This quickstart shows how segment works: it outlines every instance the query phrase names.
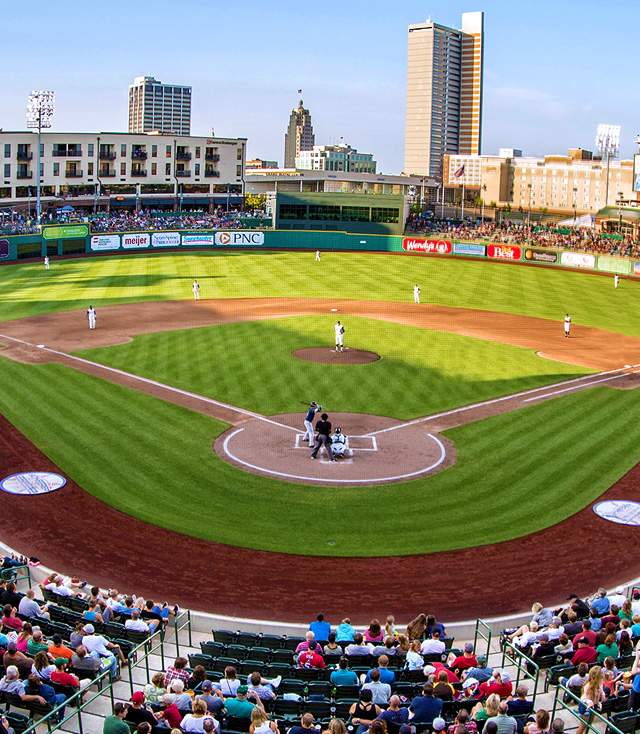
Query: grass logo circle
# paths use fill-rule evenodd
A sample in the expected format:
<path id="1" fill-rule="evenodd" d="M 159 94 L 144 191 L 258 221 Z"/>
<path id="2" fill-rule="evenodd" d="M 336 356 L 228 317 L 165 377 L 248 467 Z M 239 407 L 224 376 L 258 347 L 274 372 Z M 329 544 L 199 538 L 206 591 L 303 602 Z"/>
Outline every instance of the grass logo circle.
<path id="1" fill-rule="evenodd" d="M 62 476 L 56 473 L 48 472 L 23 472 L 8 476 L 0 482 L 0 489 L 5 492 L 18 495 L 35 495 L 44 494 L 58 490 L 66 484 L 66 479 Z"/>
<path id="2" fill-rule="evenodd" d="M 621 500 L 608 500 L 600 502 L 593 506 L 593 511 L 599 516 L 607 521 L 630 526 L 640 526 L 640 502 Z"/>

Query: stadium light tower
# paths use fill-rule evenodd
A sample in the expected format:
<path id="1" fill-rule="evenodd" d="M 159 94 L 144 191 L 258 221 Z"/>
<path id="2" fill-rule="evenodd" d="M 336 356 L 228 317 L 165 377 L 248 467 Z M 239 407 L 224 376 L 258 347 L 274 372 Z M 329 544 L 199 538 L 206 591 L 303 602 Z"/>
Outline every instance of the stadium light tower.
<path id="1" fill-rule="evenodd" d="M 27 105 L 27 126 L 28 128 L 37 130 L 36 180 L 36 204 L 37 224 L 41 225 L 41 178 L 40 174 L 41 160 L 41 134 L 42 130 L 51 127 L 51 123 L 55 110 L 55 93 L 50 90 L 33 90 L 28 98 Z"/>
<path id="2" fill-rule="evenodd" d="M 609 177 L 610 159 L 617 156 L 619 150 L 621 126 L 602 123 L 598 125 L 595 142 L 597 149 L 601 156 L 606 157 L 606 177 L 605 206 L 609 205 Z"/>

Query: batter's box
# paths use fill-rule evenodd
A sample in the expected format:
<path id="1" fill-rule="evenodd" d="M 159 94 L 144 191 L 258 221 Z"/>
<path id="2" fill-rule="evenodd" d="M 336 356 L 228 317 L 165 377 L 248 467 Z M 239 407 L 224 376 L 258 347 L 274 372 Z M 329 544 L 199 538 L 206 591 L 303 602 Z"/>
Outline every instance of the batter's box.
<path id="1" fill-rule="evenodd" d="M 349 448 L 355 452 L 362 452 L 366 451 L 371 452 L 377 452 L 378 448 L 377 441 L 375 436 L 357 435 L 348 435 L 349 444 Z M 295 435 L 294 449 L 308 449 L 309 445 L 303 440 L 306 434 L 302 433 L 299 433 Z"/>

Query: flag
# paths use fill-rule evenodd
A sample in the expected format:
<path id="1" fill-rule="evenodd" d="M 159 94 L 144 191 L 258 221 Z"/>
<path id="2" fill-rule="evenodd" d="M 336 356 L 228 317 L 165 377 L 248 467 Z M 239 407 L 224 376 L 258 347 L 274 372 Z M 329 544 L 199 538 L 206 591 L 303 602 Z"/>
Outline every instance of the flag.
<path id="1" fill-rule="evenodd" d="M 302 89 L 298 89 L 297 92 L 298 94 L 302 94 L 303 89 L 302 91 Z"/>
<path id="2" fill-rule="evenodd" d="M 463 176 L 465 171 L 465 167 L 463 163 L 463 165 L 455 171 L 454 176 L 455 178 L 459 178 Z"/>

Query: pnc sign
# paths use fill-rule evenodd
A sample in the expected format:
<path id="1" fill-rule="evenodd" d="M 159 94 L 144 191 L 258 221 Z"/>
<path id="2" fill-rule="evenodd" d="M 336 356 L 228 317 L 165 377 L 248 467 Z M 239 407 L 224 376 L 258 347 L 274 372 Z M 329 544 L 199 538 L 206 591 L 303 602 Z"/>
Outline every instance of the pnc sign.
<path id="1" fill-rule="evenodd" d="M 264 244 L 265 239 L 264 232 L 250 231 L 240 231 L 224 232 L 215 233 L 215 244 L 219 246 L 259 246 Z"/>

